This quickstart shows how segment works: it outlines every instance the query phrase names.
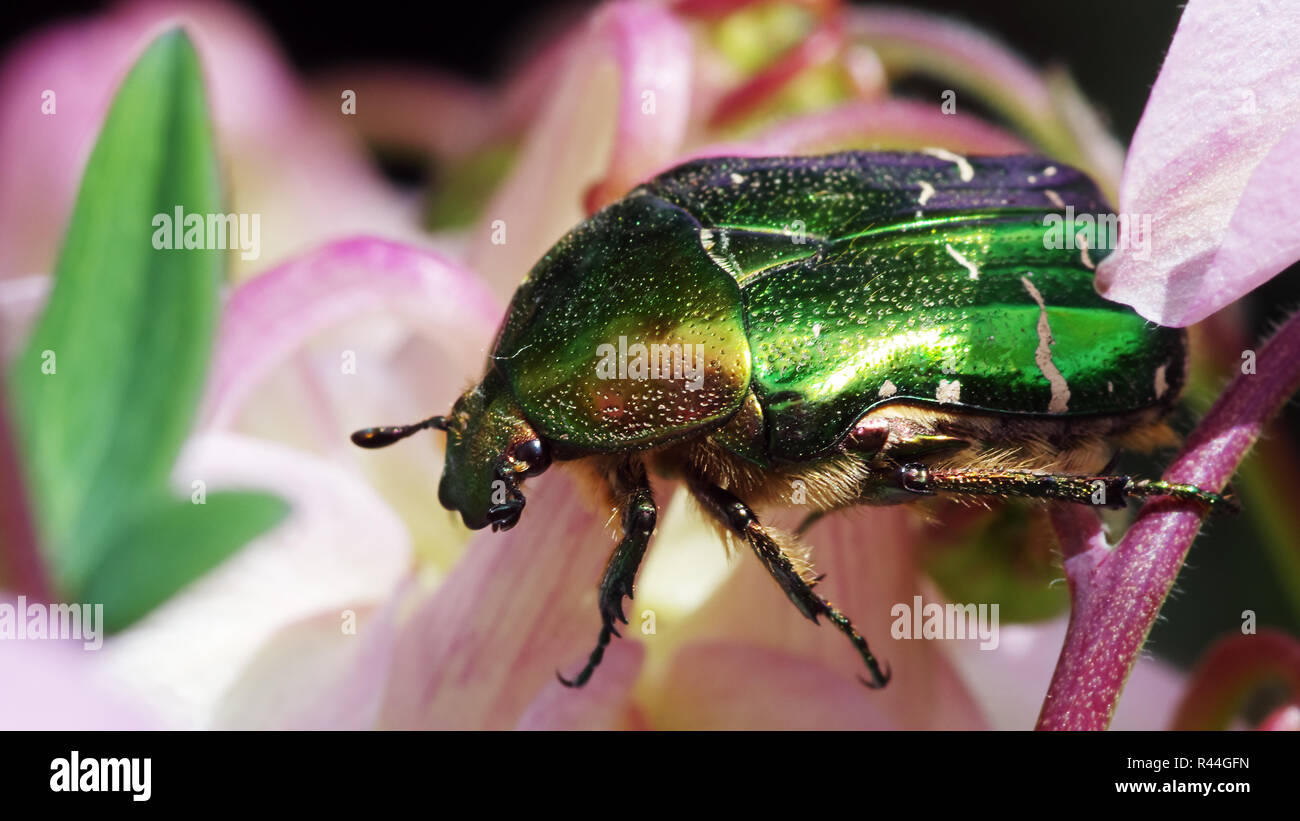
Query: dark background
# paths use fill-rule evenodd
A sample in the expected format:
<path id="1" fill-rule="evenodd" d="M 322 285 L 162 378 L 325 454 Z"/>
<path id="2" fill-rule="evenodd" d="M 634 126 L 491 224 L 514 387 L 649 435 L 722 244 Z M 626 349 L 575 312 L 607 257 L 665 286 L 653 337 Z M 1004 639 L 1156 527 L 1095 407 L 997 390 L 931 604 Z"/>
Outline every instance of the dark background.
<path id="1" fill-rule="evenodd" d="M 548 29 L 557 16 L 578 16 L 594 2 L 503 3 L 496 0 L 388 2 L 374 1 L 356 4 L 248 3 L 271 28 L 294 65 L 307 72 L 353 61 L 398 61 L 431 66 L 489 80 L 503 78 L 519 45 L 535 39 L 539 29 Z M 1041 0 L 894 0 L 895 5 L 938 11 L 965 20 L 1001 37 L 1034 63 L 1065 62 L 1088 96 L 1112 120 L 1116 133 L 1125 140 L 1131 134 L 1181 14 L 1181 3 L 1170 0 L 1091 0 L 1087 5 Z M 101 10 L 105 3 L 66 2 L 12 3 L 5 11 L 2 51 L 36 26 Z"/>
<path id="2" fill-rule="evenodd" d="M 407 63 L 437 68 L 490 82 L 506 78 L 520 51 L 543 38 L 566 18 L 577 18 L 593 4 L 581 2 L 521 4 L 425 0 L 419 3 L 370 2 L 333 7 L 328 4 L 268 3 L 249 4 L 270 27 L 293 64 L 304 74 L 353 62 Z M 932 10 L 972 23 L 999 37 L 1038 66 L 1062 62 L 1121 139 L 1127 141 L 1136 126 L 1180 16 L 1182 4 L 1171 0 L 1091 0 L 1086 4 L 1026 0 L 998 0 L 978 3 L 959 0 L 895 0 L 896 5 Z M 1192 663 L 1215 637 L 1238 628 L 1243 601 L 1259 612 L 1260 621 L 1300 634 L 1300 617 L 1289 607 L 1246 516 L 1212 523 L 1194 546 L 1185 569 L 1152 634 L 1149 651 L 1184 665 Z M 1297 265 L 1245 300 L 1251 336 L 1260 338 L 1300 304 L 1300 269 Z M 38 26 L 98 11 L 104 3 L 52 2 L 39 4 L 18 3 L 6 8 L 0 53 Z M 1300 410 L 1294 400 L 1287 411 L 1285 425 L 1300 442 Z M 1122 464 L 1128 470 L 1158 475 L 1160 464 L 1139 460 Z M 404 176 L 404 168 L 384 168 L 391 175 Z M 1300 551 L 1300 533 L 1292 546 Z"/>

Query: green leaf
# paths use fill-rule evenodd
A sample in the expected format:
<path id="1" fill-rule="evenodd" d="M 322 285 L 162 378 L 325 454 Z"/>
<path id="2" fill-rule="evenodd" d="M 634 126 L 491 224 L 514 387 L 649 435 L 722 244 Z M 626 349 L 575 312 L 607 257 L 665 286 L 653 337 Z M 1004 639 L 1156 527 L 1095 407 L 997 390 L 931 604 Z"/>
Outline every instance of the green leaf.
<path id="1" fill-rule="evenodd" d="M 115 565 L 114 551 L 127 550 L 132 562 L 146 563 L 148 549 L 163 556 L 186 548 L 183 540 L 164 545 L 150 538 L 128 548 L 121 537 L 138 523 L 159 517 L 171 523 L 171 514 L 156 510 L 167 494 L 169 474 L 190 427 L 202 387 L 216 322 L 224 252 L 219 250 L 154 248 L 158 215 L 221 213 L 219 175 L 199 60 L 187 36 L 178 28 L 160 35 L 142 54 L 118 90 L 88 163 L 55 270 L 54 284 L 46 309 L 9 373 L 16 422 L 46 554 L 59 590 L 75 598 L 89 588 L 116 601 L 133 589 L 108 590 L 98 574 Z M 191 562 L 160 561 L 161 575 L 151 581 L 149 600 L 192 579 L 195 568 L 235 549 L 253 535 L 249 523 L 236 517 L 246 511 L 235 504 L 228 519 L 193 520 L 203 530 L 190 538 L 207 553 Z M 126 611 L 143 612 L 136 601 Z"/>
<path id="2" fill-rule="evenodd" d="M 280 520 L 288 510 L 283 500 L 259 493 L 223 492 L 208 495 L 205 504 L 165 499 L 147 508 L 147 513 L 121 527 L 106 544 L 101 563 L 93 569 L 81 594 L 84 600 L 104 604 L 104 628 L 111 633 L 126 627 L 172 595 L 176 590 L 203 575 L 228 557 L 233 547 L 244 544 Z"/>

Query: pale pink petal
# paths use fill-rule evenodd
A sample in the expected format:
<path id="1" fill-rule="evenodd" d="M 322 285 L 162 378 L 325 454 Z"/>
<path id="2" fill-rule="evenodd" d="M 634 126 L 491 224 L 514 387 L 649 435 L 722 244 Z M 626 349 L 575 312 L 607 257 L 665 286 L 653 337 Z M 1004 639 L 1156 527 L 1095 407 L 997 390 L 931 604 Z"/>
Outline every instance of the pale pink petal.
<path id="1" fill-rule="evenodd" d="M 984 104 L 999 112 L 1041 152 L 1081 169 L 1097 180 L 1113 201 L 1123 155 L 1120 147 L 1062 70 L 1039 71 L 988 33 L 957 20 L 923 12 L 887 7 L 850 8 L 846 13 L 850 37 L 874 50 L 890 76 L 917 73 L 952 87 L 957 112 L 962 112 L 966 93 L 973 93 Z"/>
<path id="2" fill-rule="evenodd" d="M 391 665 L 396 633 L 396 613 L 401 597 L 401 589 L 381 606 L 348 607 L 307 617 L 280 630 L 261 647 L 219 704 L 211 726 L 217 729 L 264 729 L 356 730 L 373 729 Z"/>
<path id="3" fill-rule="evenodd" d="M 223 313 L 201 418 L 204 425 L 283 443 L 362 473 L 409 525 L 414 546 L 421 558 L 445 570 L 458 556 L 467 536 L 457 519 L 435 504 L 444 436 L 427 434 L 399 448 L 376 452 L 357 449 L 347 437 L 351 431 L 372 425 L 411 422 L 447 410 L 469 382 L 481 374 L 501 308 L 479 280 L 462 267 L 437 254 L 389 241 L 359 238 L 334 242 L 245 282 L 231 293 Z"/>
<path id="4" fill-rule="evenodd" d="M 280 630 L 312 617 L 341 619 L 343 609 L 371 608 L 389 599 L 410 569 L 411 557 L 406 529 L 369 486 L 333 465 L 280 446 L 228 434 L 209 434 L 192 439 L 172 475 L 179 491 L 190 495 L 193 481 L 203 480 L 208 494 L 224 488 L 260 489 L 279 495 L 293 506 L 287 519 L 154 610 L 134 626 L 107 641 L 95 658 L 105 679 L 142 700 L 156 714 L 178 729 L 212 727 L 219 715 L 226 724 L 249 724 L 222 704 L 260 651 Z M 334 666 L 338 679 L 317 681 L 320 692 L 348 682 L 346 664 Z M 266 718 L 265 711 L 253 710 L 253 717 Z"/>
<path id="5" fill-rule="evenodd" d="M 355 101 L 355 114 L 347 117 L 345 122 L 366 139 L 385 147 L 417 148 L 436 156 L 460 156 L 482 147 L 497 136 L 496 99 L 490 91 L 456 77 L 409 68 L 382 68 L 360 65 L 334 70 L 312 81 L 311 86 L 318 108 L 338 112 L 347 92 L 351 92 Z"/>
<path id="6" fill-rule="evenodd" d="M 530 131 L 515 167 L 484 213 L 469 250 L 469 262 L 503 294 L 510 293 L 541 255 L 566 231 L 586 215 L 588 203 L 602 203 L 623 195 L 629 188 L 677 154 L 686 132 L 691 103 L 690 88 L 693 43 L 683 24 L 659 4 L 621 0 L 597 10 L 574 41 L 561 76 L 547 94 L 549 101 Z"/>
<path id="7" fill-rule="evenodd" d="M 232 198 L 225 206 L 232 212 L 260 215 L 260 246 L 256 259 L 232 252 L 230 262 L 237 271 L 248 272 L 342 232 L 372 231 L 410 240 L 420 236 L 413 206 L 393 196 L 338 124 L 311 111 L 272 40 L 246 12 L 228 4 L 142 0 L 31 36 L 10 53 L 0 71 L 0 277 L 49 271 L 88 156 L 114 92 L 139 52 L 163 29 L 182 24 L 194 39 L 202 63 L 223 166 Z M 43 92 L 54 91 L 55 114 L 41 114 Z"/>
<path id="8" fill-rule="evenodd" d="M 25 730 L 115 730 L 166 729 L 162 723 L 128 695 L 114 690 L 95 680 L 92 671 L 93 658 L 98 651 L 85 649 L 82 640 L 20 640 L 8 638 L 0 641 L 0 698 L 0 731 Z M 20 601 L 5 594 L 0 601 L 16 607 Z"/>
<path id="9" fill-rule="evenodd" d="M 655 689 L 650 706 L 655 729 L 722 730 L 894 730 L 903 726 L 884 701 L 854 678 L 803 654 L 777 650 L 746 642 L 714 640 L 689 643 L 675 655 L 660 687 Z"/>
<path id="10" fill-rule="evenodd" d="M 1300 145 L 1300 55 L 1293 36 L 1300 24 L 1300 6 L 1287 3 L 1243 4 L 1229 0 L 1193 0 L 1187 6 L 1130 148 L 1120 192 L 1120 212 L 1152 217 L 1148 242 L 1128 242 L 1099 265 L 1098 284 L 1105 296 L 1130 305 L 1147 318 L 1165 325 L 1186 326 L 1229 304 L 1300 257 L 1300 175 L 1293 160 Z"/>
<path id="11" fill-rule="evenodd" d="M 938 75 L 959 77 L 963 84 L 1015 116 L 1019 124 L 1032 126 L 1035 120 L 1049 114 L 1052 108 L 1051 94 L 1038 73 L 1007 47 L 983 31 L 953 19 L 918 11 L 886 7 L 849 8 L 847 15 L 849 36 L 869 45 L 880 54 L 887 66 L 893 64 Z"/>
<path id="12" fill-rule="evenodd" d="M 402 320 L 407 328 L 427 334 L 431 340 L 443 342 L 441 351 L 426 362 L 427 370 L 448 373 L 458 384 L 479 369 L 478 359 L 500 317 L 501 308 L 471 272 L 439 254 L 383 240 L 358 238 L 334 242 L 286 263 L 238 287 L 226 301 L 202 415 L 205 425 L 222 426 L 232 419 L 251 390 L 280 367 L 311 338 L 334 325 L 367 314 L 379 313 Z M 338 351 L 353 350 L 346 336 L 336 338 L 331 372 L 344 376 Z"/>
<path id="13" fill-rule="evenodd" d="M 849 149 L 901 150 L 936 147 L 969 154 L 997 155 L 1023 153 L 1029 150 L 1024 142 L 1002 130 L 973 117 L 961 114 L 945 115 L 933 105 L 907 100 L 853 101 L 837 107 L 789 119 L 752 138 L 741 141 L 715 144 L 690 150 L 684 159 L 715 156 L 768 156 L 824 153 Z"/>
<path id="14" fill-rule="evenodd" d="M 595 675 L 579 694 L 555 680 L 545 685 L 535 698 L 525 709 L 516 726 L 519 730 L 588 730 L 640 728 L 640 718 L 632 700 L 632 690 L 641 671 L 644 653 L 640 643 L 628 642 L 616 652 L 610 652 Z"/>
<path id="15" fill-rule="evenodd" d="M 897 602 L 910 603 L 920 592 L 921 576 L 910 548 L 916 537 L 914 522 L 898 508 L 844 511 L 822 519 L 806 534 L 816 572 L 826 574 L 817 591 L 850 616 L 878 659 L 890 667 L 894 680 L 883 690 L 871 691 L 857 681 L 866 671 L 862 661 L 844 636 L 824 621 L 816 626 L 799 614 L 750 552 L 744 549 L 735 560 L 742 563 L 710 601 L 690 617 L 675 654 L 696 660 L 695 645 L 742 644 L 804 659 L 839 676 L 839 680 L 859 690 L 858 703 L 863 723 L 874 724 L 878 715 L 887 715 L 895 728 L 966 729 L 985 725 L 978 707 L 937 642 L 891 639 L 891 609 Z M 751 702 L 741 710 L 759 720 L 755 727 L 782 726 L 778 713 L 791 708 L 784 697 L 791 682 L 772 679 L 758 666 L 740 681 L 731 682 L 730 697 Z M 661 704 L 652 706 L 651 722 L 656 726 L 680 709 L 676 704 L 704 699 L 718 692 L 717 684 L 702 692 L 697 687 L 708 678 L 691 675 L 688 662 L 673 658 L 669 676 L 660 684 L 667 694 Z"/>
<path id="16" fill-rule="evenodd" d="M 506 729 L 522 724 L 533 725 L 593 726 L 593 715 L 621 727 L 621 713 L 609 705 L 620 697 L 609 688 L 627 688 L 636 676 L 626 666 L 639 668 L 639 649 L 629 645 L 636 630 L 621 631 L 630 638 L 614 640 L 605 657 L 615 677 L 597 688 L 568 691 L 563 716 L 550 716 L 543 704 L 556 704 L 559 694 L 549 694 L 558 670 L 571 677 L 578 672 L 595 642 L 600 625 L 596 597 L 597 585 L 614 542 L 604 527 L 610 513 L 587 510 L 574 483 L 562 470 L 553 470 L 524 488 L 528 502 L 518 526 L 506 533 L 479 532 L 460 561 L 400 628 L 394 669 L 380 719 L 382 727 L 410 729 Z"/>
<path id="17" fill-rule="evenodd" d="M 355 92 L 356 112 L 347 122 L 367 139 L 381 145 L 415 147 L 438 157 L 455 158 L 478 150 L 495 141 L 514 138 L 531 122 L 549 97 L 570 51 L 573 32 L 549 41 L 514 73 L 503 91 L 498 93 L 460 78 L 410 67 L 378 67 L 362 65 L 337 69 L 312 82 L 313 93 L 319 105 L 332 112 L 338 109 L 344 90 Z"/>

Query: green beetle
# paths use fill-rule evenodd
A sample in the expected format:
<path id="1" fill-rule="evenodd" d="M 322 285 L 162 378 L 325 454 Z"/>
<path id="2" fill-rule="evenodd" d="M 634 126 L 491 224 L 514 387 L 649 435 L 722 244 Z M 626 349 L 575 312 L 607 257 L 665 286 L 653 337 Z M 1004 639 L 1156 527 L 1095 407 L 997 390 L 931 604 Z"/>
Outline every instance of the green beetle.
<path id="1" fill-rule="evenodd" d="M 443 415 L 413 425 L 358 430 L 354 443 L 378 448 L 430 427 L 449 434 L 439 500 L 473 528 L 513 528 L 525 505 L 519 484 L 557 460 L 577 463 L 596 475 L 624 530 L 600 584 L 601 631 L 587 666 L 566 685 L 586 683 L 616 631 L 658 516 L 648 473 L 682 478 L 703 509 L 752 548 L 800 612 L 814 621 L 824 615 L 852 640 L 878 688 L 889 678 L 849 619 L 821 597 L 795 537 L 761 525 L 750 504 L 786 502 L 798 486 L 818 514 L 856 504 L 894 504 L 938 493 L 1033 497 L 1118 507 L 1131 497 L 1166 495 L 1222 506 L 1226 499 L 1193 487 L 1103 474 L 1117 447 L 1147 449 L 1173 441 L 1164 419 L 1185 383 L 1186 332 L 1151 325 L 1127 307 L 1103 300 L 1092 288 L 1098 241 L 1051 242 L 1049 227 L 1063 215 L 1107 212 L 1096 184 L 1072 168 L 1035 156 L 968 158 L 937 150 L 919 153 L 841 153 L 818 157 L 712 158 L 688 162 L 657 176 L 571 230 L 535 265 L 514 296 L 493 347 L 484 377 Z"/>

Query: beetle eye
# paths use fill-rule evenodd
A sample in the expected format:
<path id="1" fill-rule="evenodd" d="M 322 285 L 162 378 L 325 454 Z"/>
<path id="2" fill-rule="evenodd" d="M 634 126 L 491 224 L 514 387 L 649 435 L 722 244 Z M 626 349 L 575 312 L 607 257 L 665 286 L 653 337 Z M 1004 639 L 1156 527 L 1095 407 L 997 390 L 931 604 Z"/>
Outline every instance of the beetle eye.
<path id="1" fill-rule="evenodd" d="M 519 443 L 513 449 L 512 458 L 527 465 L 527 470 L 522 473 L 522 477 L 529 477 L 537 475 L 543 472 L 550 466 L 551 460 L 549 449 L 540 439 L 530 439 Z"/>

